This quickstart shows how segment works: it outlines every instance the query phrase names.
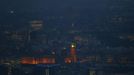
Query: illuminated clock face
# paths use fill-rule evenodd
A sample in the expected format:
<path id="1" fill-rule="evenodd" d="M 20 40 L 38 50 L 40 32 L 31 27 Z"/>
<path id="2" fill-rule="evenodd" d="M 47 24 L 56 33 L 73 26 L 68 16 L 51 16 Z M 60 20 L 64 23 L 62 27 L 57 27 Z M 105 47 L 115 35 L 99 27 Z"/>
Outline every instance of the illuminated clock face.
<path id="1" fill-rule="evenodd" d="M 76 47 L 76 43 L 72 43 L 71 46 L 72 48 Z"/>
<path id="2" fill-rule="evenodd" d="M 74 48 L 76 46 L 72 44 L 71 47 Z"/>

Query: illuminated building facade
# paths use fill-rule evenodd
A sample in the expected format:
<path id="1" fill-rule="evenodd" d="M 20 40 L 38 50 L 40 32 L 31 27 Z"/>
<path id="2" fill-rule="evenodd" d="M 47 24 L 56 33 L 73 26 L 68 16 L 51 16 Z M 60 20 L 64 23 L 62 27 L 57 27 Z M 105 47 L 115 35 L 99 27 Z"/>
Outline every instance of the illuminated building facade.
<path id="1" fill-rule="evenodd" d="M 21 64 L 34 64 L 32 65 L 41 64 L 55 64 L 56 62 L 55 63 L 55 58 L 51 57 L 38 58 L 28 57 L 23 57 L 21 60 Z"/>

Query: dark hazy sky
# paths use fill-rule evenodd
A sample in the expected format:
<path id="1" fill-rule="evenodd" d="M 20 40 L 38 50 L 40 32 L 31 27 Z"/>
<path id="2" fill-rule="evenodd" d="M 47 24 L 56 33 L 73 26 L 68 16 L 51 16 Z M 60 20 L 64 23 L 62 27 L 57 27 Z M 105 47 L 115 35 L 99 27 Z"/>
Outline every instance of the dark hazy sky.
<path id="1" fill-rule="evenodd" d="M 22 12 L 27 11 L 25 12 L 30 11 L 37 11 L 52 10 L 57 11 L 61 10 L 65 10 L 71 8 L 75 8 L 79 10 L 87 9 L 87 8 L 91 9 L 96 8 L 94 9 L 99 9 L 105 7 L 106 7 L 107 2 L 106 1 L 108 0 L 1 0 L 0 2 L 0 6 L 1 12 L 6 11 L 14 10 L 17 11 Z"/>

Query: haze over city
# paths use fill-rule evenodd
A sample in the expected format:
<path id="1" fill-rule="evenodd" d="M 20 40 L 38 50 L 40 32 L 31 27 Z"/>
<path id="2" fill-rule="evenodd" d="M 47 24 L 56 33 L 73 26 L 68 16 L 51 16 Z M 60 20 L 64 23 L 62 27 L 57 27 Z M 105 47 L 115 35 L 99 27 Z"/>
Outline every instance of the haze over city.
<path id="1" fill-rule="evenodd" d="M 77 75 L 133 75 L 134 73 L 134 29 L 134 1 L 130 0 L 25 0 L 21 1 L 15 0 L 13 1 L 5 0 L 0 2 L 0 75 Z"/>

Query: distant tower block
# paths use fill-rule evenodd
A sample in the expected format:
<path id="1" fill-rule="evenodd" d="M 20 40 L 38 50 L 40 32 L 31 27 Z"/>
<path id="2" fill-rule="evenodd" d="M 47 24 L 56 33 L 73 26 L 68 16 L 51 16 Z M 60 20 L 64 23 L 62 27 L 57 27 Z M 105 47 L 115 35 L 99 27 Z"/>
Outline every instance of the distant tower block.
<path id="1" fill-rule="evenodd" d="M 45 70 L 46 74 L 46 75 L 50 75 L 49 69 L 47 69 Z"/>
<path id="2" fill-rule="evenodd" d="M 34 30 L 38 30 L 42 28 L 43 26 L 43 21 L 39 20 L 33 20 L 35 21 L 31 21 L 30 24 L 32 29 Z"/>
<path id="3" fill-rule="evenodd" d="M 70 53 L 72 61 L 72 62 L 76 63 L 77 61 L 76 48 L 76 44 L 74 43 L 71 44 Z"/>
<path id="4" fill-rule="evenodd" d="M 96 75 L 96 73 L 95 69 L 91 68 L 89 70 L 89 75 Z"/>

